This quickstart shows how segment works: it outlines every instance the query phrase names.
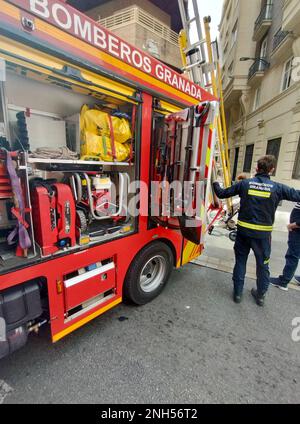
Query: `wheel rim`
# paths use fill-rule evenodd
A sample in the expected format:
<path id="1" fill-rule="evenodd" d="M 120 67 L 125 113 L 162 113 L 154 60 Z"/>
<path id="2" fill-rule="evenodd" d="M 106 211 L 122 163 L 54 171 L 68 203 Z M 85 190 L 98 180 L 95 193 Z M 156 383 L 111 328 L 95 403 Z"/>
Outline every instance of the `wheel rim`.
<path id="1" fill-rule="evenodd" d="M 162 282 L 165 276 L 167 267 L 166 259 L 160 255 L 155 255 L 146 263 L 141 272 L 140 277 L 140 287 L 144 292 L 149 293 L 157 289 Z"/>

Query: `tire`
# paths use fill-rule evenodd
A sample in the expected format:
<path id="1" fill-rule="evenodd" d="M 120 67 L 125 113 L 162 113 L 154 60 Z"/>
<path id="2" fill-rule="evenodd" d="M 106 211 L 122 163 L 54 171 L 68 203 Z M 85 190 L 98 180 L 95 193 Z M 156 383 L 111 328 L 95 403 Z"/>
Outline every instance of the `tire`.
<path id="1" fill-rule="evenodd" d="M 86 233 L 88 228 L 88 223 L 86 217 L 86 216 L 83 210 L 79 209 L 77 209 L 76 212 L 76 227 L 80 229 L 81 231 L 81 233 Z"/>
<path id="2" fill-rule="evenodd" d="M 160 294 L 166 285 L 172 271 L 174 262 L 173 254 L 170 248 L 165 243 L 157 241 L 147 246 L 140 251 L 134 259 L 129 268 L 126 275 L 123 288 L 123 292 L 124 300 L 137 305 L 143 305 L 149 303 Z"/>

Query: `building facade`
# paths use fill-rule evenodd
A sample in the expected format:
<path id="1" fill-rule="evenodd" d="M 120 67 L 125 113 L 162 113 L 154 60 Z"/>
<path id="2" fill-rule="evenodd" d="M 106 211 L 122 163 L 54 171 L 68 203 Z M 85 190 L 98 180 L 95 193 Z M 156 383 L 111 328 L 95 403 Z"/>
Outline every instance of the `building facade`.
<path id="1" fill-rule="evenodd" d="M 220 28 L 220 40 L 222 52 L 223 82 L 226 114 L 229 134 L 230 157 L 233 180 L 240 172 L 245 172 L 249 175 L 255 173 L 255 166 L 258 158 L 265 154 L 274 154 L 277 159 L 277 167 L 274 179 L 293 186 L 300 190 L 300 72 L 298 72 L 300 60 L 300 2 L 295 0 L 224 0 L 223 13 Z"/>
<path id="2" fill-rule="evenodd" d="M 153 2 L 149 0 L 117 0 L 103 1 L 98 1 L 98 5 L 85 12 L 87 14 L 102 25 L 130 43 L 152 55 L 167 64 L 177 69 L 182 68 L 182 63 L 178 41 L 178 33 L 174 29 L 179 30 L 173 24 L 172 17 L 165 5 L 161 2 Z"/>

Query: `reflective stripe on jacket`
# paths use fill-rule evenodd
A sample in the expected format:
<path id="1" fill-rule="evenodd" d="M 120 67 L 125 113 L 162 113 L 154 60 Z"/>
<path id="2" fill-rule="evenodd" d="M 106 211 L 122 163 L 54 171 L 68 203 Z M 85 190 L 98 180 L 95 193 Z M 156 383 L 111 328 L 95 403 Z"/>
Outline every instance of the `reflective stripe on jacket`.
<path id="1" fill-rule="evenodd" d="M 229 198 L 237 195 L 241 197 L 238 221 L 238 230 L 245 235 L 256 238 L 264 238 L 269 237 L 272 231 L 275 218 L 275 213 L 279 203 L 283 200 L 300 202 L 300 191 L 294 189 L 282 184 L 271 181 L 270 177 L 265 174 L 257 174 L 254 178 L 243 180 L 223 190 L 218 183 L 214 183 L 214 189 L 217 196 L 221 199 Z"/>

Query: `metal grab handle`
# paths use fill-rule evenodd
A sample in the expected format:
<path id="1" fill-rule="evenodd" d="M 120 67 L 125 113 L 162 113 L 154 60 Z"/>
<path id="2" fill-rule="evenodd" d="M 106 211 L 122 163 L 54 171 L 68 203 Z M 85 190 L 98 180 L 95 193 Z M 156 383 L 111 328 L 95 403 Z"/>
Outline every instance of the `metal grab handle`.
<path id="1" fill-rule="evenodd" d="M 82 199 L 82 184 L 80 176 L 77 172 L 70 177 L 70 183 L 74 196 L 76 204 L 80 203 Z"/>
<path id="2" fill-rule="evenodd" d="M 76 173 L 75 175 L 77 190 L 77 203 L 81 202 L 82 198 L 82 184 L 81 180 L 80 175 Z"/>

